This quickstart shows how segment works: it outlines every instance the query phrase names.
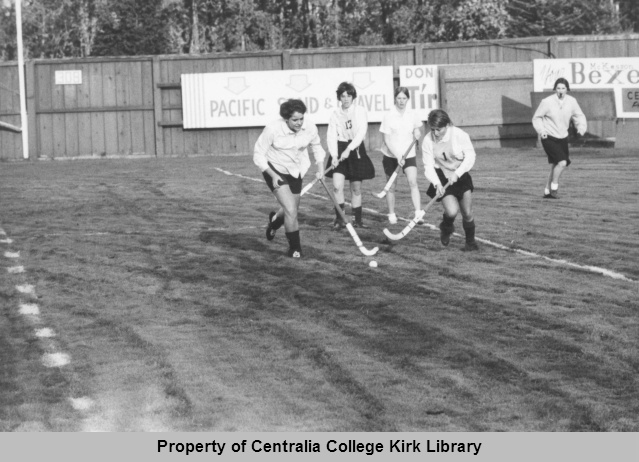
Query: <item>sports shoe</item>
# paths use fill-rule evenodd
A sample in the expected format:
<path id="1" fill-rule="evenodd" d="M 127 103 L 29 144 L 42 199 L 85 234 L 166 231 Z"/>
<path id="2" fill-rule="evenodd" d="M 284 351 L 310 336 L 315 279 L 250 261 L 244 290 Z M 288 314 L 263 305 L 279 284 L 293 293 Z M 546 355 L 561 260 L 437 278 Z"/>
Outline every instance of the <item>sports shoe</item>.
<path id="1" fill-rule="evenodd" d="M 293 258 L 300 258 L 302 257 L 302 253 L 300 249 L 297 249 L 289 248 L 287 252 L 287 256 Z"/>
<path id="2" fill-rule="evenodd" d="M 346 227 L 346 223 L 340 218 L 335 218 L 333 222 L 333 230 L 340 230 L 345 228 Z"/>
<path id="3" fill-rule="evenodd" d="M 477 242 L 474 240 L 471 242 L 466 242 L 464 247 L 460 250 L 465 251 L 478 251 L 479 249 Z"/>
<path id="4" fill-rule="evenodd" d="M 548 194 L 544 194 L 543 199 L 553 199 L 553 197 L 549 192 Z"/>
<path id="5" fill-rule="evenodd" d="M 352 226 L 355 228 L 367 229 L 369 227 L 366 225 L 361 221 L 353 221 Z"/>
<path id="6" fill-rule="evenodd" d="M 424 225 L 425 223 L 423 219 L 421 217 L 420 219 L 416 221 L 416 225 Z M 415 218 L 417 218 L 418 214 L 422 213 L 420 212 L 422 211 L 416 211 L 415 214 Z"/>
<path id="7" fill-rule="evenodd" d="M 555 190 L 551 189 L 550 195 L 552 199 L 557 199 L 559 198 L 558 194 L 558 190 Z"/>
<path id="8" fill-rule="evenodd" d="M 450 225 L 450 227 L 446 227 L 445 223 L 442 221 L 439 226 L 440 230 L 440 240 L 443 246 L 448 246 L 450 241 L 450 237 L 453 233 L 455 228 L 454 229 L 454 225 Z"/>
<path id="9" fill-rule="evenodd" d="M 269 220 L 266 231 L 266 239 L 270 241 L 274 239 L 276 233 L 276 229 L 273 226 L 273 219 L 276 215 L 276 212 L 270 212 L 269 216 Z"/>
<path id="10" fill-rule="evenodd" d="M 390 224 L 397 224 L 398 220 L 397 221 L 397 217 L 395 213 L 393 213 L 388 215 L 388 219 Z"/>

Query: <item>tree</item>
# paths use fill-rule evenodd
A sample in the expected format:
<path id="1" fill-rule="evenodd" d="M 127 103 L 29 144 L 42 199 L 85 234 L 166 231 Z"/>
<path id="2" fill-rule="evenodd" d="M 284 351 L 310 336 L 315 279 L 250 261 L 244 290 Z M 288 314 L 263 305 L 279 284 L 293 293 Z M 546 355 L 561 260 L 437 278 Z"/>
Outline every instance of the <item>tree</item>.
<path id="1" fill-rule="evenodd" d="M 639 32 L 639 3 L 635 0 L 618 0 L 617 4 L 619 8 L 620 22 L 623 30 L 631 32 Z"/>
<path id="2" fill-rule="evenodd" d="M 100 12 L 97 30 L 94 41 L 92 54 L 96 56 L 118 55 L 162 54 L 168 52 L 168 25 L 160 3 L 155 0 L 108 0 Z"/>
<path id="3" fill-rule="evenodd" d="M 547 36 L 556 35 L 583 35 L 619 33 L 621 28 L 612 3 L 608 0 L 510 0 L 507 9 L 512 18 L 508 32 L 510 37 Z"/>

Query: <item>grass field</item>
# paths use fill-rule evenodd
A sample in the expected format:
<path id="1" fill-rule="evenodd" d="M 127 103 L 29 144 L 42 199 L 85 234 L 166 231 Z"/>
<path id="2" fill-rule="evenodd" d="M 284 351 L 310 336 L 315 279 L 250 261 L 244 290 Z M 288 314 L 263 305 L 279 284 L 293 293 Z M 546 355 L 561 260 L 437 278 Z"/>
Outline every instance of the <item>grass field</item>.
<path id="1" fill-rule="evenodd" d="M 463 236 L 454 235 L 448 248 L 441 247 L 435 226 L 441 217 L 441 204 L 430 209 L 426 224 L 392 245 L 381 232 L 387 225 L 385 202 L 369 195 L 384 188 L 380 157 L 374 158 L 379 178 L 365 183 L 364 219 L 371 227 L 358 233 L 366 247 L 380 246 L 376 257 L 362 255 L 347 232 L 331 231 L 332 206 L 320 184 L 301 200 L 300 221 L 305 258 L 297 262 L 285 257 L 286 241 L 282 230 L 271 243 L 264 238 L 265 218 L 276 205 L 249 155 L 233 157 L 0 163 L 0 271 L 0 431 L 15 431 L 639 431 L 639 151 L 583 148 L 571 152 L 573 163 L 562 179 L 559 200 L 541 200 L 548 167 L 541 150 L 481 150 L 473 173 L 475 214 L 481 250 L 474 253 L 462 252 Z M 399 177 L 398 213 L 405 218 L 412 214 L 405 177 Z M 52 353 L 68 359 L 67 364 L 45 364 Z M 40 314 L 20 314 L 27 308 L 37 306 Z M 419 173 L 424 202 L 426 182 Z M 390 228 L 398 233 L 406 220 Z M 374 258 L 379 268 L 367 265 Z"/>

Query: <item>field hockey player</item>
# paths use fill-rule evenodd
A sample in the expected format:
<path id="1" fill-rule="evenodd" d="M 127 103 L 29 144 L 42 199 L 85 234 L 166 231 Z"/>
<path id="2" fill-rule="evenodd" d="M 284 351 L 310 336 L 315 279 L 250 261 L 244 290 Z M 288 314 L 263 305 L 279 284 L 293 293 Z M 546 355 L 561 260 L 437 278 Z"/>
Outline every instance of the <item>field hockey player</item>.
<path id="1" fill-rule="evenodd" d="M 421 198 L 417 182 L 416 150 L 412 148 L 412 143 L 421 138 L 421 128 L 423 124 L 417 113 L 407 106 L 411 92 L 405 87 L 397 87 L 394 92 L 394 107 L 386 113 L 380 127 L 384 142 L 381 150 L 384 155 L 382 163 L 388 180 L 395 179 L 386 194 L 389 224 L 397 224 L 397 217 L 395 211 L 395 203 L 396 169 L 400 164 L 407 178 L 416 217 L 421 211 Z M 411 152 L 406 154 L 407 147 Z M 418 224 L 423 224 L 421 218 Z"/>
<path id="2" fill-rule="evenodd" d="M 354 218 L 353 227 L 364 227 L 362 220 L 362 202 L 361 185 L 363 180 L 375 178 L 375 170 L 372 162 L 368 155 L 363 141 L 367 132 L 368 123 L 366 110 L 361 106 L 356 105 L 357 92 L 355 87 L 349 82 L 341 82 L 336 91 L 339 107 L 331 114 L 327 132 L 327 144 L 330 157 L 326 167 L 326 176 L 331 177 L 333 182 L 333 192 L 341 210 L 345 208 L 344 186 L 345 180 L 349 181 L 351 193 L 351 205 Z M 346 224 L 337 211 L 333 224 L 334 229 L 344 228 Z M 329 165 L 333 165 L 333 170 L 329 171 Z"/>
<path id="3" fill-rule="evenodd" d="M 303 178 L 311 164 L 308 151 L 312 152 L 315 159 L 317 170 L 316 178 L 324 177 L 324 161 L 326 154 L 321 145 L 317 127 L 312 123 L 304 118 L 307 108 L 303 101 L 296 99 L 289 99 L 280 105 L 280 114 L 281 118 L 265 126 L 254 147 L 254 162 L 262 173 L 267 185 L 276 198 L 281 207 L 278 211 L 270 213 L 266 231 L 266 239 L 273 240 L 277 229 L 284 225 L 289 245 L 287 256 L 294 258 L 302 258 L 302 251 L 299 232 L 298 213 Z"/>
<path id="4" fill-rule="evenodd" d="M 461 211 L 465 236 L 465 247 L 461 250 L 470 251 L 479 250 L 475 238 L 475 224 L 472 209 L 472 192 L 474 188 L 472 179 L 469 173 L 475 162 L 476 154 L 469 136 L 466 132 L 454 126 L 448 114 L 439 108 L 430 112 L 428 119 L 430 131 L 425 137 L 422 144 L 422 153 L 426 179 L 431 183 L 427 191 L 427 195 L 432 198 L 438 195 L 443 196 L 437 200 L 442 202 L 444 209 L 443 219 L 440 225 L 440 238 L 443 245 L 448 246 L 450 238 L 454 231 L 454 221 L 457 214 Z"/>
<path id="5" fill-rule="evenodd" d="M 543 199 L 558 199 L 559 179 L 565 168 L 569 166 L 571 162 L 569 158 L 568 138 L 569 134 L 568 129 L 572 119 L 578 133 L 584 135 L 587 128 L 587 121 L 576 99 L 566 93 L 570 90 L 568 81 L 564 78 L 559 78 L 555 81 L 553 89 L 556 93 L 545 98 L 541 101 L 532 119 L 533 126 L 541 138 L 541 142 L 548 158 L 548 162 L 551 166 L 544 193 Z"/>

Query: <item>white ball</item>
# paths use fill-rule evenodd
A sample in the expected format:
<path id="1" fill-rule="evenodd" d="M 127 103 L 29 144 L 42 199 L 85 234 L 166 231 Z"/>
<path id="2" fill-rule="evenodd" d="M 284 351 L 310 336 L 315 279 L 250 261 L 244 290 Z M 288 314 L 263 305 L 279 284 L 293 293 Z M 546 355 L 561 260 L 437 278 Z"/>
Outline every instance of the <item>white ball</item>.
<path id="1" fill-rule="evenodd" d="M 369 264 L 370 267 L 374 268 L 378 266 L 377 262 L 374 260 L 372 261 L 370 261 Z"/>

